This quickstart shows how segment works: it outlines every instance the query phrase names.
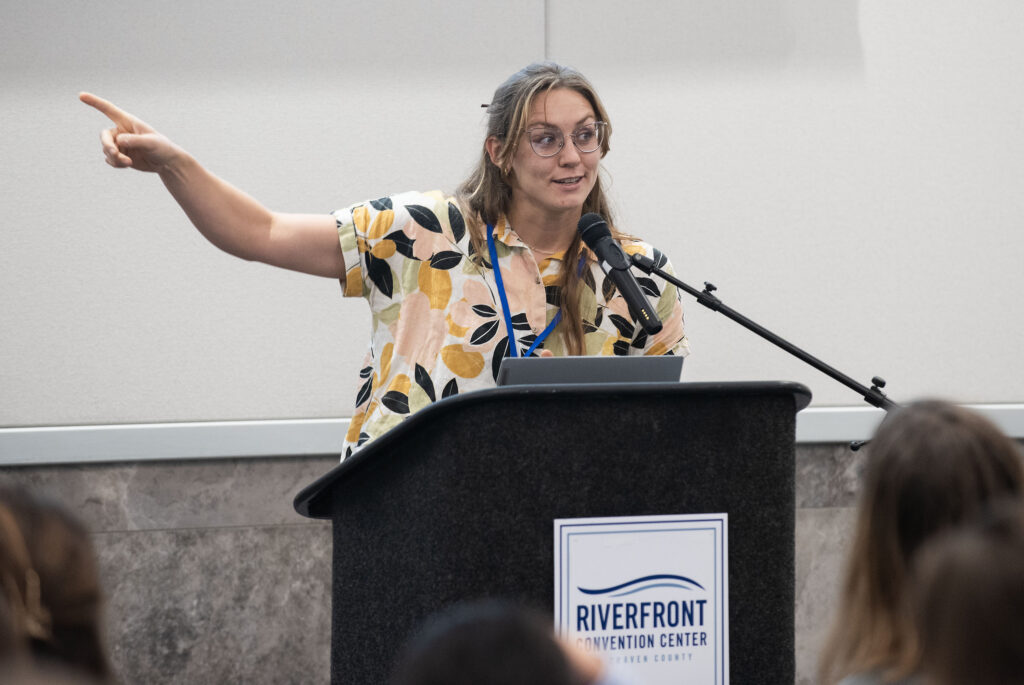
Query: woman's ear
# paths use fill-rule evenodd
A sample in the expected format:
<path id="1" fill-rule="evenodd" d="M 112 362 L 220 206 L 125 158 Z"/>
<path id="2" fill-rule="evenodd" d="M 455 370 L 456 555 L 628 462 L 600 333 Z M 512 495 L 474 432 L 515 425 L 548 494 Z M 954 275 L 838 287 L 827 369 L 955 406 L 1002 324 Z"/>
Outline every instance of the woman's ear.
<path id="1" fill-rule="evenodd" d="M 498 159 L 498 156 L 502 148 L 502 143 L 496 136 L 489 136 L 485 142 L 485 148 L 492 163 L 496 166 L 500 166 Z"/>

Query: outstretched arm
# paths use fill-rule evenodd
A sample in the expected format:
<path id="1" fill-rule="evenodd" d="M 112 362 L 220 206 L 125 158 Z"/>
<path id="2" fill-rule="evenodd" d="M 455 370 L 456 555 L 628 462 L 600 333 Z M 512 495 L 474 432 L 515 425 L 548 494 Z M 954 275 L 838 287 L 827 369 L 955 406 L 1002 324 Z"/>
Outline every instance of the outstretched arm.
<path id="1" fill-rule="evenodd" d="M 115 126 L 101 132 L 101 142 L 107 163 L 116 168 L 133 168 L 140 171 L 157 173 L 171 194 L 195 226 L 211 243 L 232 255 L 314 275 L 344 279 L 345 267 L 334 218 L 326 214 L 291 214 L 272 212 L 254 199 L 208 171 L 184 150 L 139 119 L 100 97 L 82 92 L 79 100 L 106 115 Z"/>

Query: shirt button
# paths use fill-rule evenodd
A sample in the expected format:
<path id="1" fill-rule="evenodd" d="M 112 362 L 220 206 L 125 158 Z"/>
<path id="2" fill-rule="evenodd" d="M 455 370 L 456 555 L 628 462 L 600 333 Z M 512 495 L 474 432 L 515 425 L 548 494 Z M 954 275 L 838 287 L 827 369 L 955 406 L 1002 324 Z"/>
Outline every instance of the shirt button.
<path id="1" fill-rule="evenodd" d="M 541 278 L 538 276 L 537 278 L 536 276 L 535 283 L 536 285 L 540 285 L 542 282 Z"/>

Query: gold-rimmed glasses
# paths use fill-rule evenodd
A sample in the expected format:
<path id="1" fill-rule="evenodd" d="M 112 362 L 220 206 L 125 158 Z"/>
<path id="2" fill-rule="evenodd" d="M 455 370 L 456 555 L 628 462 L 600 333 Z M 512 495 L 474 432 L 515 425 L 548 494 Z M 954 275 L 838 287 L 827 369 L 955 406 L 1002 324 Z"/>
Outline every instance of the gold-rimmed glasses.
<path id="1" fill-rule="evenodd" d="M 565 145 L 565 136 L 559 128 L 546 125 L 539 125 L 527 129 L 526 134 L 535 153 L 542 157 L 550 157 L 559 153 Z M 596 121 L 579 126 L 569 136 L 578 150 L 582 153 L 591 153 L 600 149 L 604 141 L 607 122 Z"/>

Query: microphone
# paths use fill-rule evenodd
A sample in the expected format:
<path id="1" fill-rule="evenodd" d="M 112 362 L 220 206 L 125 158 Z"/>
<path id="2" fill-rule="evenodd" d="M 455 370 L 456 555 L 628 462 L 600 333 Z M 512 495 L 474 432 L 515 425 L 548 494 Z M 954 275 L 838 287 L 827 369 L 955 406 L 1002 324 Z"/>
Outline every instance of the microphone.
<path id="1" fill-rule="evenodd" d="M 617 241 L 612 237 L 610 229 L 604 219 L 596 213 L 589 213 L 582 216 L 578 223 L 577 229 L 586 245 L 595 253 L 603 270 L 625 299 L 630 313 L 648 334 L 657 334 L 662 328 L 662 324 L 640 287 L 630 268 L 631 261 Z"/>

